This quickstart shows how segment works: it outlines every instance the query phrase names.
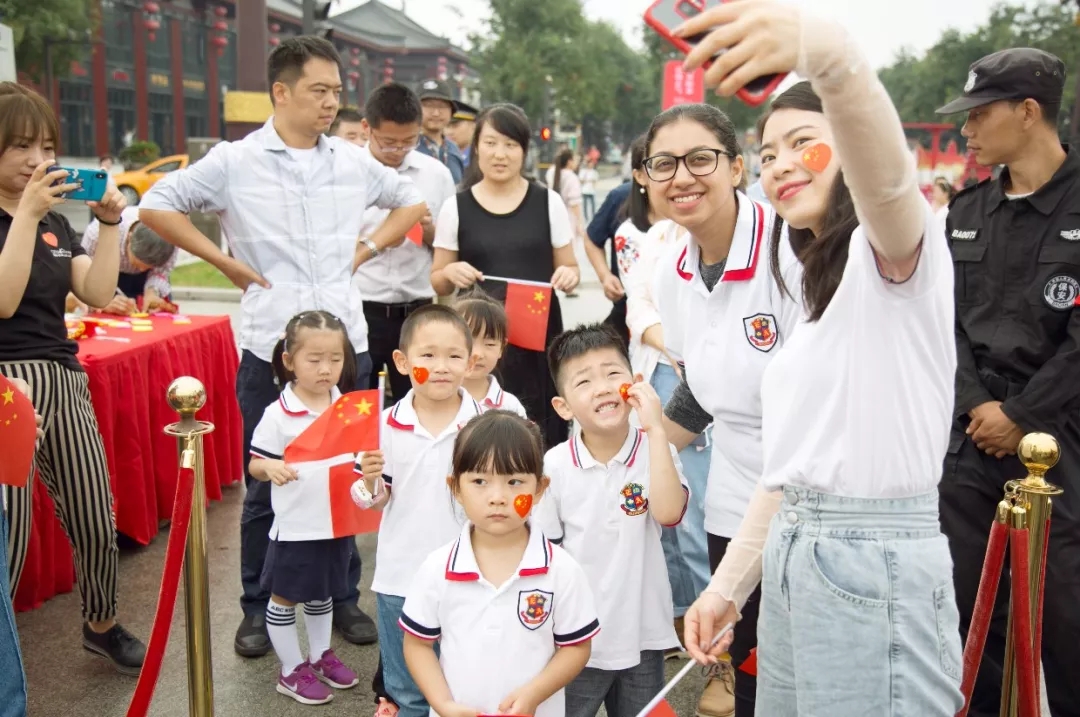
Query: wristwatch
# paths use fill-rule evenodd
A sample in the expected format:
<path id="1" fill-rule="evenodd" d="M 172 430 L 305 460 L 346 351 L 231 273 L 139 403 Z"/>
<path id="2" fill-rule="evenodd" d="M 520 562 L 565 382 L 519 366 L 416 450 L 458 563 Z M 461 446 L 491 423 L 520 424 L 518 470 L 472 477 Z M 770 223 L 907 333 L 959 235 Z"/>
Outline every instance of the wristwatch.
<path id="1" fill-rule="evenodd" d="M 380 252 L 376 244 L 369 238 L 365 238 L 360 241 L 369 251 L 371 259 L 378 256 Z"/>

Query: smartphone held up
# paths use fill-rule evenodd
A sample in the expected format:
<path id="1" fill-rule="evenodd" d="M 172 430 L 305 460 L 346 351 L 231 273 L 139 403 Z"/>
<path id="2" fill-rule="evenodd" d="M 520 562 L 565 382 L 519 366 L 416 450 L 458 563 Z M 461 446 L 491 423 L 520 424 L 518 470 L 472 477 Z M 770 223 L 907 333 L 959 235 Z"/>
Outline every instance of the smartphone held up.
<path id="1" fill-rule="evenodd" d="M 723 4 L 727 0 L 657 0 L 646 10 L 644 18 L 647 24 L 679 51 L 689 54 L 704 37 L 705 33 L 689 37 L 678 37 L 674 32 L 679 26 L 709 9 Z M 755 107 L 762 105 L 785 79 L 786 74 L 772 74 L 757 78 L 736 92 L 736 96 L 746 104 Z M 711 61 L 704 64 L 706 69 L 711 65 Z"/>
<path id="2" fill-rule="evenodd" d="M 77 184 L 78 188 L 61 196 L 65 199 L 88 202 L 94 202 L 101 201 L 108 186 L 108 175 L 104 170 L 96 169 L 74 169 L 55 166 L 49 168 L 48 172 L 67 171 L 67 178 L 59 179 L 52 184 Z"/>

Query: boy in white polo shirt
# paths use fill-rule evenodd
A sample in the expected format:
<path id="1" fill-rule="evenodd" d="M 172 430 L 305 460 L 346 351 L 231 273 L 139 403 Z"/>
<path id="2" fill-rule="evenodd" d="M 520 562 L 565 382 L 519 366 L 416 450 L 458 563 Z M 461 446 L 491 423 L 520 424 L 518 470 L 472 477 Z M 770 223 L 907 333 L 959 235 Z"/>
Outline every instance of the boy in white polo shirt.
<path id="1" fill-rule="evenodd" d="M 575 421 L 580 430 L 568 441 L 550 449 L 545 458 L 545 470 L 551 485 L 537 508 L 537 521 L 548 537 L 562 545 L 581 565 L 592 587 L 603 632 L 594 639 L 589 665 L 566 689 L 566 717 L 593 717 L 603 704 L 609 717 L 634 717 L 664 686 L 664 651 L 680 646 L 674 627 L 672 597 L 661 541 L 661 527 L 679 524 L 690 496 L 677 457 L 664 432 L 660 399 L 650 384 L 634 381 L 625 344 L 609 327 L 595 324 L 569 331 L 556 338 L 548 349 L 549 364 L 559 395 L 552 404 L 563 419 Z M 630 426 L 631 407 L 637 411 L 641 428 Z"/>

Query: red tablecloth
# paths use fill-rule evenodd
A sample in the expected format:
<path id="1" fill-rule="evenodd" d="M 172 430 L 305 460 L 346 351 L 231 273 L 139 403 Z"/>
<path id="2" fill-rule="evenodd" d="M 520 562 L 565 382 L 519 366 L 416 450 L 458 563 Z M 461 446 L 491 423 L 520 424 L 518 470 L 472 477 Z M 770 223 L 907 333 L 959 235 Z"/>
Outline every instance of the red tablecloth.
<path id="1" fill-rule="evenodd" d="M 215 431 L 204 439 L 206 491 L 209 499 L 221 498 L 221 486 L 242 479 L 242 423 L 235 394 L 238 354 L 228 317 L 192 317 L 187 323 L 175 323 L 170 317 L 151 317 L 153 331 L 136 332 L 131 329 L 104 327 L 107 336 L 130 339 L 129 343 L 93 338 L 80 341 L 79 358 L 89 376 L 89 385 L 108 460 L 118 531 L 145 545 L 157 534 L 160 521 L 170 518 L 178 471 L 177 441 L 163 433 L 164 426 L 178 419 L 165 398 L 167 386 L 178 376 L 191 375 L 205 383 L 208 403 L 196 416 L 215 425 Z M 70 591 L 74 584 L 73 556 L 69 543 L 55 515 L 54 506 L 40 480 L 35 480 L 33 528 L 25 567 L 15 599 L 16 610 L 32 610 L 56 594 Z"/>

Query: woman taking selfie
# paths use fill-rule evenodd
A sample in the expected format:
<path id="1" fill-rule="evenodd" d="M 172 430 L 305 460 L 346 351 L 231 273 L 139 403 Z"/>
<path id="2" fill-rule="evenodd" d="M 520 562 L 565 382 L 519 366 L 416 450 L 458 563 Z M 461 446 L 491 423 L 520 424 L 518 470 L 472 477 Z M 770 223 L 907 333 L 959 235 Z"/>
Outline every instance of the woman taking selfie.
<path id="1" fill-rule="evenodd" d="M 83 303 L 103 307 L 113 298 L 117 283 L 120 252 L 117 228 L 124 205 L 123 196 L 110 184 L 101 201 L 88 203 L 101 225 L 98 255 L 91 261 L 66 218 L 54 210 L 65 201 L 61 195 L 77 189 L 64 172 L 49 172 L 55 161 L 58 124 L 49 103 L 34 92 L 11 82 L 0 83 L 0 370 L 6 377 L 23 379 L 30 386 L 32 402 L 44 418 L 44 436 L 35 457 L 36 466 L 73 547 L 84 620 L 83 648 L 110 660 L 118 671 L 131 675 L 139 674 L 145 653 L 143 645 L 116 622 L 118 552 L 108 468 L 85 373 L 76 357 L 77 346 L 68 339 L 64 316 L 65 298 L 70 290 Z M 10 527 L 8 539 L 12 593 L 17 589 L 30 537 L 33 483 L 24 488 L 5 487 Z"/>
<path id="2" fill-rule="evenodd" d="M 910 715 L 952 717 L 961 707 L 961 652 L 949 547 L 939 528 L 937 486 L 949 435 L 955 371 L 953 273 L 945 236 L 917 185 L 915 169 L 896 111 L 879 79 L 842 28 L 785 5 L 764 1 L 724 4 L 686 23 L 679 34 L 710 33 L 686 59 L 688 69 L 726 49 L 705 74 L 707 83 L 728 96 L 758 76 L 793 71 L 809 79 L 778 96 L 759 125 L 763 188 L 789 232 L 790 240 L 803 265 L 802 293 L 806 314 L 762 379 L 764 470 L 747 515 L 708 588 L 686 614 L 688 651 L 701 662 L 713 662 L 731 638 L 708 650 L 713 633 L 732 619 L 760 580 L 762 593 L 758 626 L 758 713 L 770 717 Z M 776 247 L 783 235 L 778 221 L 770 241 Z"/>
<path id="3" fill-rule="evenodd" d="M 517 106 L 497 103 L 479 114 L 470 155 L 474 158 L 466 172 L 462 190 L 454 200 L 445 202 L 437 218 L 431 284 L 441 297 L 480 282 L 487 293 L 503 301 L 507 288 L 505 281 L 484 281 L 485 275 L 551 284 L 555 290 L 571 293 L 579 282 L 579 271 L 571 244 L 571 224 L 565 205 L 557 193 L 527 180 L 521 175 L 531 132 L 528 120 Z M 508 346 L 498 368 L 500 384 L 521 401 L 530 419 L 540 426 L 548 448 L 567 439 L 568 427 L 550 405 L 556 393 L 544 352 Z M 563 330 L 560 303 L 553 292 L 549 311 L 546 345 Z"/>

